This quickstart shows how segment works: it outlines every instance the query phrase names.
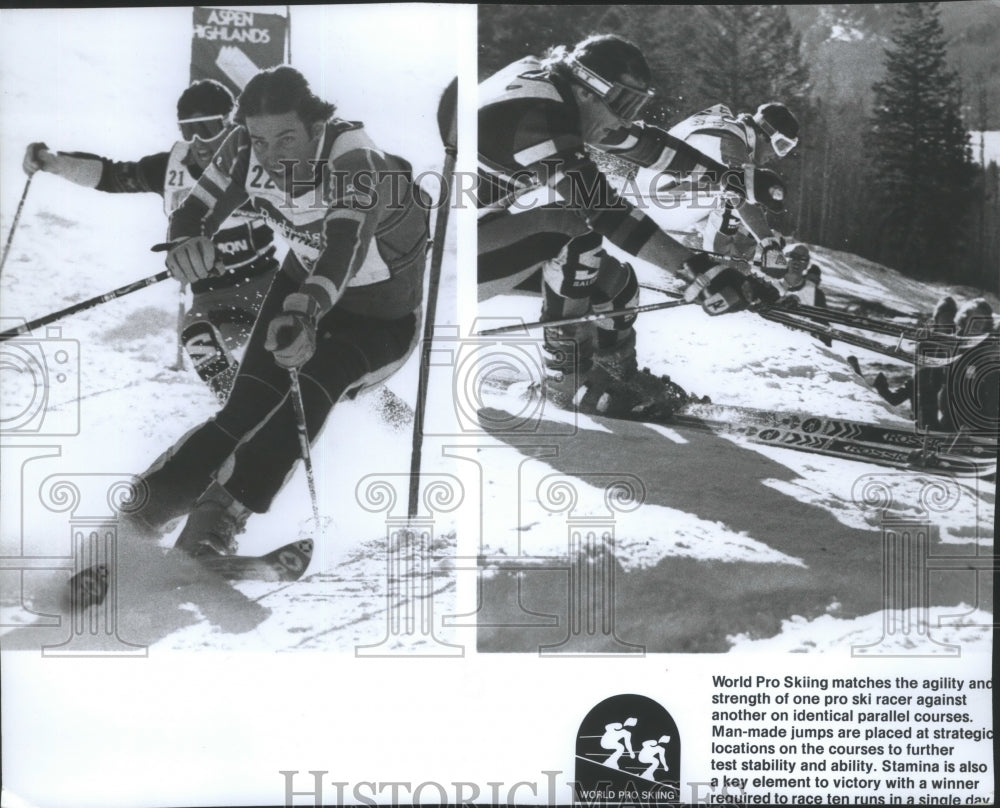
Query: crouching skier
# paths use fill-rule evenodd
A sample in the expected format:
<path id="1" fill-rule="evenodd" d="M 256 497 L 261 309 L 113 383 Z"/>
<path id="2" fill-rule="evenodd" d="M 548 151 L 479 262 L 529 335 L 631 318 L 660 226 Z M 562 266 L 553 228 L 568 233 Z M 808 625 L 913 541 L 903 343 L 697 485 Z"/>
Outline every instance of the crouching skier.
<path id="1" fill-rule="evenodd" d="M 509 65 L 479 86 L 478 277 L 480 299 L 515 292 L 539 274 L 543 297 L 542 320 L 554 320 L 634 306 L 638 298 L 638 282 L 631 267 L 609 256 L 602 247 L 604 237 L 628 253 L 684 278 L 699 280 L 690 292 L 712 315 L 737 310 L 757 301 L 757 290 L 771 296 L 773 288 L 685 248 L 615 190 L 587 151 L 632 125 L 653 95 L 649 66 L 637 46 L 615 35 L 594 35 L 569 50 L 556 47 L 543 59 L 528 57 Z M 633 314 L 608 320 L 545 328 L 543 349 L 545 366 L 544 395 L 558 407 L 617 417 L 646 418 L 669 415 L 686 397 L 677 386 L 638 367 Z M 636 160 L 659 171 L 703 176 L 743 201 L 745 171 L 733 170 L 659 129 L 661 137 Z"/>

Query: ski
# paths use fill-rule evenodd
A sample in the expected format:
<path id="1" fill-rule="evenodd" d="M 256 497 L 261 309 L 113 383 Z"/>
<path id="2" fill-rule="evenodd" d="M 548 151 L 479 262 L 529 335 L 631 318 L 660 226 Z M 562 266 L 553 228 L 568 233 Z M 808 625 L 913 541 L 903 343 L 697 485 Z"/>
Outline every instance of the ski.
<path id="1" fill-rule="evenodd" d="M 958 477 L 989 477 L 996 474 L 997 460 L 995 448 L 985 447 L 980 454 L 963 454 L 941 443 L 939 449 L 930 449 L 921 442 L 914 447 L 892 442 L 892 433 L 897 437 L 914 433 L 889 429 L 876 433 L 863 431 L 859 428 L 880 429 L 874 425 L 848 421 L 690 401 L 668 416 L 657 418 L 636 417 L 629 420 L 667 426 L 733 434 L 758 444 L 779 446 L 799 451 L 866 462 L 885 467 Z M 493 379 L 491 386 L 510 395 L 539 395 L 536 385 L 511 387 L 511 380 Z M 881 440 L 864 440 L 839 434 L 822 434 L 824 427 L 845 432 L 860 430 L 856 434 L 871 438 L 881 436 Z M 961 447 L 968 452 L 968 444 Z"/>
<path id="2" fill-rule="evenodd" d="M 311 560 L 315 543 L 310 539 L 302 539 L 285 545 L 262 556 L 212 556 L 198 560 L 202 566 L 232 582 L 249 580 L 283 582 L 292 582 L 297 580 L 303 575 Z"/>
<path id="3" fill-rule="evenodd" d="M 873 332 L 913 340 L 921 340 L 930 338 L 933 334 L 930 328 L 884 321 L 850 312 L 801 304 L 784 308 L 785 311 L 811 319 L 827 323 L 835 323 Z"/>
<path id="4" fill-rule="evenodd" d="M 800 305 L 789 307 L 775 305 L 756 311 L 762 318 L 822 337 L 870 350 L 874 352 L 912 363 L 916 357 L 913 352 L 902 347 L 903 340 L 914 342 L 929 336 L 925 329 L 897 326 L 872 319 L 817 307 Z M 897 341 L 895 346 L 864 336 L 833 327 L 830 322 L 876 332 L 895 337 Z M 675 298 L 683 294 L 678 290 L 642 283 L 641 287 Z"/>
<path id="5" fill-rule="evenodd" d="M 744 407 L 691 402 L 683 407 L 678 414 L 714 421 L 725 421 L 744 426 L 753 425 L 789 429 L 820 437 L 843 439 L 898 448 L 985 458 L 995 457 L 997 450 L 996 440 L 937 432 L 919 433 L 908 428 L 888 426 L 846 419 L 790 412 L 761 410 Z"/>
<path id="6" fill-rule="evenodd" d="M 229 582 L 252 581 L 277 582 L 293 582 L 301 578 L 311 561 L 314 545 L 312 539 L 302 539 L 285 545 L 261 556 L 248 556 L 234 555 L 192 559 L 198 566 L 215 574 Z M 98 564 L 86 568 L 72 577 L 69 582 L 69 588 L 78 604 L 83 608 L 93 605 L 100 605 L 106 598 L 110 581 L 110 571 L 106 564 Z"/>
<path id="7" fill-rule="evenodd" d="M 761 309 L 758 313 L 762 318 L 799 330 L 865 349 L 908 362 L 916 361 L 913 351 L 902 348 L 902 342 L 906 339 L 903 335 L 899 335 L 895 346 L 824 324 L 815 322 L 803 317 L 796 317 L 793 313 L 794 309 L 783 310 L 774 308 Z"/>
<path id="8" fill-rule="evenodd" d="M 712 421 L 685 414 L 678 413 L 661 422 L 665 425 L 676 425 L 731 433 L 758 444 L 778 446 L 799 451 L 866 462 L 886 467 L 959 477 L 988 477 L 995 474 L 997 463 L 995 454 L 991 457 L 979 457 L 918 449 L 902 448 L 894 445 L 812 434 L 797 429 L 722 421 Z"/>

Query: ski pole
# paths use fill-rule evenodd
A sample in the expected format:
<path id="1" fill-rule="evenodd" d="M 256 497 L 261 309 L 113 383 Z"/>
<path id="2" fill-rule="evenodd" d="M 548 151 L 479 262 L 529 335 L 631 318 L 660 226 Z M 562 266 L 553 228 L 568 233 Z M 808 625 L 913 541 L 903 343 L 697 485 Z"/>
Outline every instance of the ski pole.
<path id="1" fill-rule="evenodd" d="M 176 325 L 177 347 L 175 363 L 170 369 L 176 371 L 180 371 L 184 370 L 184 341 L 183 337 L 184 323 L 186 312 L 186 291 L 187 287 L 185 283 L 180 283 Z"/>
<path id="2" fill-rule="evenodd" d="M 297 369 L 293 367 L 288 369 L 290 380 L 290 393 L 292 400 L 300 446 L 301 456 L 305 469 L 312 507 L 314 521 L 318 527 L 320 523 L 318 500 L 311 458 L 310 446 L 298 373 Z"/>
<path id="3" fill-rule="evenodd" d="M 597 321 L 633 314 L 688 305 L 694 301 L 687 301 L 682 299 L 622 308 L 606 312 L 593 312 L 583 315 L 547 321 L 540 321 L 516 324 L 488 329 L 477 332 L 476 336 L 490 336 L 533 329 L 540 327 L 551 327 Z"/>
<path id="4" fill-rule="evenodd" d="M 0 272 L 1 274 L 8 256 L 13 238 L 19 222 L 23 207 L 31 185 L 34 174 L 28 176 L 18 205 L 15 214 L 9 234 L 5 244 L 3 255 L 0 259 Z"/>
<path id="5" fill-rule="evenodd" d="M 36 328 L 49 324 L 69 315 L 88 309 L 139 290 L 169 278 L 171 274 L 167 269 L 159 273 L 123 286 L 106 293 L 72 305 L 68 307 L 33 320 L 21 326 L 0 332 L 0 342 L 25 334 Z"/>
<path id="6" fill-rule="evenodd" d="M 906 339 L 922 339 L 930 336 L 930 329 L 909 327 L 847 312 L 800 304 L 786 309 L 791 313 L 811 319 L 845 325 L 856 328 L 897 337 L 901 336 Z"/>
<path id="7" fill-rule="evenodd" d="M 830 326 L 801 320 L 784 311 L 773 308 L 758 310 L 758 314 L 765 319 L 782 324 L 788 327 L 808 332 L 817 336 L 824 336 L 837 341 L 863 348 L 888 356 L 912 362 L 915 358 L 913 353 L 903 349 L 899 343 L 894 347 L 885 344 L 878 341 L 833 328 Z"/>
<path id="8" fill-rule="evenodd" d="M 439 124 L 441 137 L 445 147 L 445 153 L 438 209 L 435 219 L 428 283 L 428 295 L 421 348 L 417 395 L 412 436 L 408 516 L 412 519 L 418 514 L 419 480 L 422 458 L 423 419 L 429 382 L 431 344 L 433 337 L 446 231 L 450 206 L 452 175 L 454 171 L 457 154 L 457 99 L 458 81 L 457 77 L 446 88 L 439 103 Z"/>

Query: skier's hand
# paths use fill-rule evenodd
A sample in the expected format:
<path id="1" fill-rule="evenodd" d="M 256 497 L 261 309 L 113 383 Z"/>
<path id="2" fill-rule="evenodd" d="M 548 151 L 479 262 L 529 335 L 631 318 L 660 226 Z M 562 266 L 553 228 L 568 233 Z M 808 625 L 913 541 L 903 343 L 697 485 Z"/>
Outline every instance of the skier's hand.
<path id="1" fill-rule="evenodd" d="M 699 299 L 703 308 L 709 315 L 716 315 L 748 309 L 754 310 L 773 303 L 778 299 L 779 293 L 774 287 L 752 276 L 745 276 L 733 267 L 716 265 L 695 272 L 703 263 L 704 256 L 696 256 L 684 266 L 696 276 L 694 280 L 684 293 L 685 300 L 693 302 Z M 695 263 L 694 270 L 688 265 Z"/>
<path id="2" fill-rule="evenodd" d="M 788 263 L 783 251 L 784 244 L 783 239 L 771 236 L 761 241 L 761 270 L 770 277 L 778 279 L 784 278 L 788 271 Z"/>
<path id="3" fill-rule="evenodd" d="M 47 145 L 41 142 L 35 142 L 28 145 L 23 160 L 22 165 L 23 169 L 28 176 L 31 176 L 38 171 L 50 171 L 54 168 L 56 160 L 56 155 L 49 151 Z"/>
<path id="4" fill-rule="evenodd" d="M 204 236 L 193 236 L 172 244 L 169 248 L 166 260 L 166 267 L 174 278 L 186 283 L 190 283 L 210 277 L 216 269 L 217 257 L 214 245 L 210 237 Z"/>
<path id="5" fill-rule="evenodd" d="M 270 321 L 264 347 L 272 352 L 278 365 L 285 368 L 300 368 L 311 358 L 315 351 L 317 340 L 317 314 L 315 302 L 308 295 L 298 293 L 287 296 L 283 306 L 284 311 Z"/>

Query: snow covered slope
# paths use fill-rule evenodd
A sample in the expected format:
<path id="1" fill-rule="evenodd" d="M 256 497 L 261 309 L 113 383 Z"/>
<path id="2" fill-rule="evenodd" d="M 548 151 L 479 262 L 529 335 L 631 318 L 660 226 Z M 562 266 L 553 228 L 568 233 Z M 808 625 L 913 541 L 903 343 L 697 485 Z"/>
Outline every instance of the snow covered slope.
<path id="1" fill-rule="evenodd" d="M 189 366 L 176 370 L 179 284 L 169 280 L 65 319 L 29 339 L 4 344 L 4 497 L 0 523 L 0 546 L 4 555 L 66 556 L 69 545 L 68 517 L 84 511 L 55 512 L 36 493 L 50 477 L 127 476 L 143 470 L 182 435 L 212 415 L 218 405 Z M 176 139 L 175 103 L 188 81 L 191 28 L 190 8 L 3 12 L 0 21 L 2 111 L 0 115 L 0 226 L 6 238 L 26 181 L 20 163 L 28 142 L 45 141 L 53 150 L 86 151 L 126 161 L 169 149 Z M 377 643 L 385 632 L 387 513 L 365 509 L 355 490 L 366 475 L 405 475 L 408 471 L 418 358 L 416 353 L 388 385 L 395 393 L 377 392 L 337 407 L 314 451 L 316 480 L 326 521 L 310 573 L 324 576 L 303 584 L 291 595 L 245 583 L 233 611 L 260 600 L 257 631 L 211 636 L 218 629 L 178 595 L 167 606 L 185 609 L 189 617 L 135 629 L 143 640 L 181 649 L 202 646 L 259 647 L 263 635 L 269 647 L 316 647 L 352 650 L 357 643 Z M 359 6 L 344 8 L 295 6 L 292 21 L 292 58 L 319 95 L 336 102 L 341 116 L 364 121 L 374 141 L 411 161 L 417 173 L 440 172 L 444 157 L 436 120 L 438 97 L 457 71 L 455 18 L 446 7 L 398 8 L 392 16 Z M 103 195 L 40 172 L 33 178 L 0 282 L 0 315 L 5 329 L 160 271 L 164 264 L 149 248 L 163 239 L 166 223 L 159 195 Z M 241 552 L 261 554 L 306 532 L 315 535 L 305 474 L 299 467 L 269 513 L 255 518 L 241 541 Z M 38 619 L 26 609 L 57 573 L 25 573 L 25 604 L 16 572 L 3 572 L 4 630 Z M 47 380 L 46 421 L 23 422 L 39 406 L 37 377 L 13 351 L 47 352 L 52 371 Z M 455 233 L 446 242 L 438 322 L 455 322 Z M 384 54 L 409 42 L 416 14 L 427 29 L 421 57 L 387 64 Z M 442 519 L 437 550 L 455 544 L 455 526 Z M 294 617 L 314 608 L 317 596 L 324 602 L 322 625 Z M 8 643 L 38 648 L 38 635 L 16 635 L 7 635 Z M 443 461 L 429 452 L 423 467 L 429 474 L 442 469 Z M 55 446 L 56 460 L 30 459 L 42 446 Z M 455 583 L 446 576 L 432 585 L 447 599 Z M 68 373 L 53 360 L 57 350 L 66 350 Z M 424 185 L 436 199 L 437 179 L 428 173 Z"/>

